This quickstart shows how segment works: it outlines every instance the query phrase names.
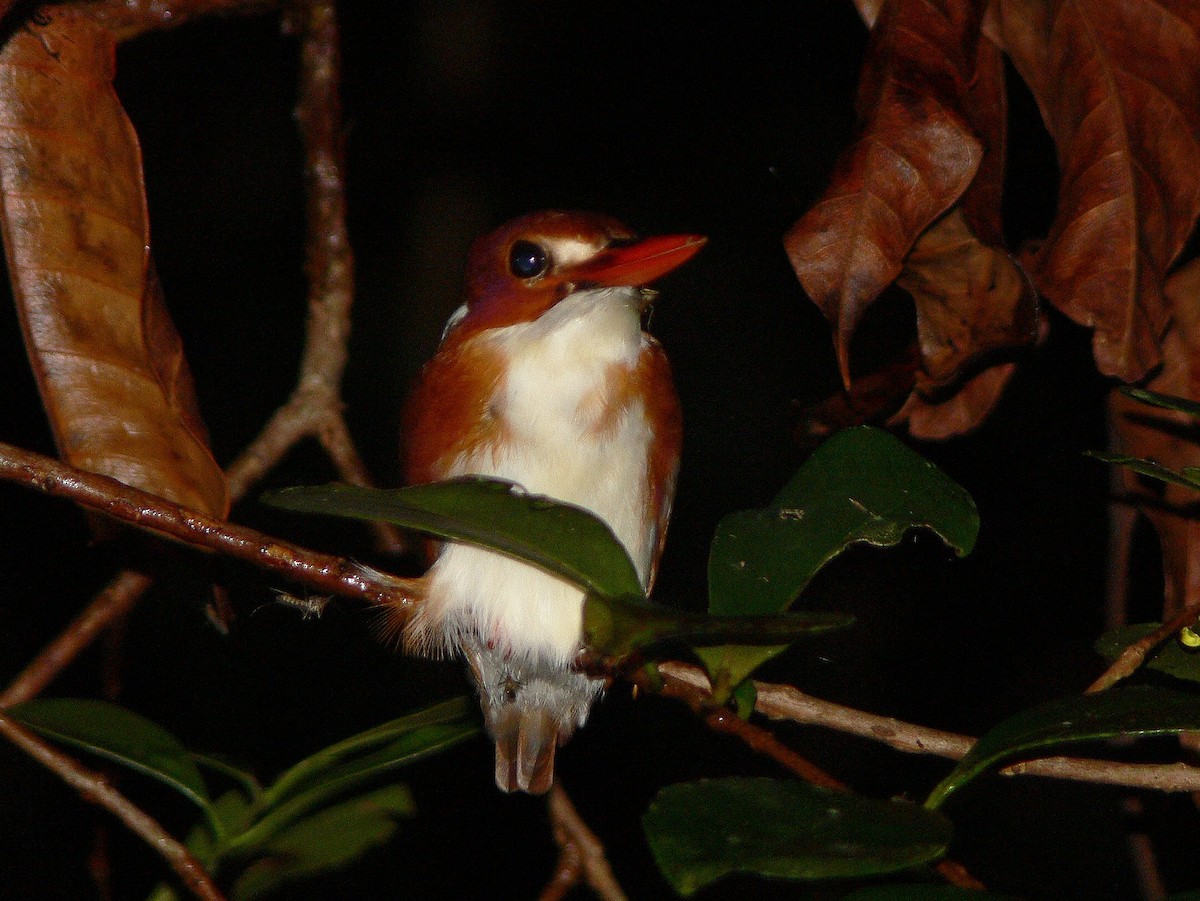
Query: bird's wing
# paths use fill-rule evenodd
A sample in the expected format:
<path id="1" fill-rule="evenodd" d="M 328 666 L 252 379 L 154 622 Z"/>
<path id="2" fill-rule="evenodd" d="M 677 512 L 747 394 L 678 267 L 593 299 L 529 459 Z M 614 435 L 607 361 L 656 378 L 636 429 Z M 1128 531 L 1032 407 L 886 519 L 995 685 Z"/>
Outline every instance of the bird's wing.
<path id="1" fill-rule="evenodd" d="M 650 488 L 648 499 L 650 520 L 655 523 L 657 542 L 649 570 L 647 592 L 653 587 L 661 554 L 664 546 L 676 483 L 682 442 L 682 416 L 679 401 L 675 391 L 667 356 L 657 341 L 649 336 L 638 360 L 638 372 L 635 381 L 647 417 L 653 425 L 654 433 L 648 449 L 648 473 Z"/>
<path id="2" fill-rule="evenodd" d="M 425 367 L 407 406 L 404 417 L 405 476 L 408 484 L 421 484 L 446 478 L 455 459 L 499 437 L 501 426 L 489 410 L 492 398 L 501 380 L 502 362 L 498 355 L 483 342 L 469 339 L 456 341 L 452 334 Z"/>

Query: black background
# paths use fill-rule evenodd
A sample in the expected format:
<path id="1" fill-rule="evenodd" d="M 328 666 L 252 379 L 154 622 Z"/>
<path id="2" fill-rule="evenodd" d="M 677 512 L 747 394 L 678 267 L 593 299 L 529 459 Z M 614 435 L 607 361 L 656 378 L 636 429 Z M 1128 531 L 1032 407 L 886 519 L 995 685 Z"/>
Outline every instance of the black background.
<path id="1" fill-rule="evenodd" d="M 820 194 L 837 152 L 854 136 L 853 94 L 867 35 L 850 2 L 696 4 L 654 3 L 427 2 L 344 5 L 344 75 L 351 220 L 359 287 L 346 392 L 348 421 L 380 482 L 397 481 L 398 408 L 459 295 L 462 263 L 470 239 L 513 215 L 544 207 L 599 209 L 645 232 L 702 232 L 711 239 L 701 256 L 665 281 L 651 327 L 670 353 L 685 411 L 686 440 L 675 518 L 659 584 L 659 601 L 701 608 L 707 541 L 722 514 L 765 503 L 804 458 L 792 435 L 798 409 L 827 395 L 837 384 L 827 325 L 795 281 L 780 236 Z M 1089 647 L 1103 625 L 1106 472 L 1080 452 L 1104 446 L 1103 382 L 1093 374 L 1087 334 L 1053 314 L 1050 341 L 1028 356 L 992 419 L 970 437 L 921 448 L 974 493 L 983 523 L 978 550 L 964 561 L 924 536 L 891 551 L 854 551 L 824 572 L 805 597 L 810 606 L 854 612 L 857 628 L 795 649 L 764 672 L 821 696 L 942 728 L 976 733 L 1024 706 L 1082 689 L 1102 666 Z M 291 390 L 303 334 L 301 160 L 292 120 L 297 45 L 264 17 L 205 21 L 138 39 L 120 50 L 117 88 L 143 141 L 156 262 L 192 365 L 217 460 L 227 464 Z M 130 621 L 124 640 L 123 703 L 167 726 L 192 747 L 242 760 L 265 776 L 323 745 L 466 686 L 456 665 L 404 660 L 373 639 L 374 615 L 347 603 L 314 622 L 273 604 L 273 579 L 160 548 L 147 554 L 166 574 Z M 285 891 L 286 898 L 535 898 L 557 857 L 541 800 L 501 795 L 492 787 L 490 749 L 481 739 L 409 771 L 420 815 L 353 869 Z M 559 757 L 559 772 L 583 815 L 605 842 L 617 875 L 633 898 L 670 897 L 640 834 L 639 817 L 660 785 L 708 776 L 779 772 L 732 740 L 710 734 L 681 705 L 615 691 Z M 1133 898 L 1120 791 L 1042 781 L 985 779 L 949 805 L 960 834 L 953 853 L 995 889 L 1044 898 Z M 15 673 L 119 566 L 129 548 L 91 545 L 83 518 L 67 504 L 1 487 L 0 660 Z M 97 814 L 12 749 L 0 748 L 0 897 L 92 898 L 85 863 Z M 922 797 L 948 767 L 827 732 L 782 725 L 780 735 L 868 795 Z M 1011 244 L 1043 233 L 1054 209 L 1054 154 L 1029 98 L 1013 76 L 1012 133 L 1005 218 Z M 50 453 L 52 444 L 12 315 L 0 320 L 2 439 Z M 378 563 L 365 530 L 285 516 L 245 501 L 233 517 L 281 535 Z M 1194 883 L 1181 843 L 1195 826 L 1184 801 L 1145 796 L 1171 886 Z M 113 827 L 117 897 L 142 898 L 162 870 L 157 858 Z M 838 897 L 842 890 L 744 879 L 716 885 L 704 897 Z M 221 637 L 201 614 L 213 575 L 230 585 L 241 617 L 232 635 Z M 304 445 L 270 476 L 269 487 L 332 479 L 319 451 Z M 129 778 L 126 789 L 181 833 L 192 812 L 166 792 Z M 56 695 L 97 693 L 102 654 L 92 651 L 51 688 Z M 1152 538 L 1138 541 L 1147 574 L 1134 591 L 1146 619 L 1159 592 Z M 872 330 L 893 340 L 912 334 L 912 313 L 901 302 L 877 313 Z"/>

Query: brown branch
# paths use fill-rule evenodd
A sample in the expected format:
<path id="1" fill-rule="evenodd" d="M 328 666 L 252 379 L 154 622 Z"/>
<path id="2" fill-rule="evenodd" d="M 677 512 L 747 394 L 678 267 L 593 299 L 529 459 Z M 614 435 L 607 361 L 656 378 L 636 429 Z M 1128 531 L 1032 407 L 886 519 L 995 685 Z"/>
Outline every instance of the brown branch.
<path id="1" fill-rule="evenodd" d="M 1086 689 L 1086 693 L 1093 693 L 1106 690 L 1119 681 L 1133 674 L 1144 662 L 1149 652 L 1184 628 L 1195 624 L 1200 615 L 1200 603 L 1185 608 L 1174 617 L 1149 634 L 1127 646 L 1107 670 Z"/>
<path id="2" fill-rule="evenodd" d="M 77 469 L 50 458 L 0 442 L 0 480 L 12 481 L 54 496 L 65 498 L 110 518 L 191 547 L 216 552 L 279 574 L 318 593 L 330 593 L 391 607 L 400 614 L 411 609 L 423 590 L 421 579 L 404 579 L 384 574 L 341 557 L 320 553 L 187 509 L 107 477 Z"/>
<path id="3" fill-rule="evenodd" d="M 305 269 L 309 285 L 306 337 L 296 386 L 290 399 L 275 412 L 260 434 L 229 467 L 227 474 L 232 497 L 240 498 L 299 441 L 314 436 L 332 460 L 341 478 L 353 485 L 372 484 L 344 420 L 341 388 L 347 359 L 354 286 L 354 261 L 346 220 L 344 146 L 340 86 L 339 34 L 334 4 L 328 0 L 310 0 L 299 5 L 287 19 L 287 26 L 301 35 L 300 71 L 296 112 L 303 147 L 307 230 Z M 373 524 L 381 548 L 397 553 L 405 547 L 398 531 L 387 524 Z"/>
<path id="4" fill-rule="evenodd" d="M 93 0 L 83 0 L 74 5 L 89 14 L 115 34 L 118 40 L 126 40 L 151 31 L 175 28 L 195 18 L 211 15 L 252 15 L 278 8 L 280 0 L 104 0 L 100 3 Z"/>
<path id="5" fill-rule="evenodd" d="M 677 662 L 659 663 L 658 671 L 663 680 L 661 694 L 684 699 L 712 730 L 737 736 L 753 750 L 770 757 L 803 779 L 817 786 L 836 791 L 850 791 L 847 785 L 785 745 L 769 731 L 745 720 L 726 707 L 713 705 L 710 682 L 703 671 L 697 667 Z M 950 885 L 973 890 L 981 890 L 987 888 L 961 864 L 946 857 L 933 867 Z M 767 685 L 755 682 L 760 692 L 755 710 L 759 710 Z M 795 691 L 790 686 L 778 687 Z"/>
<path id="6" fill-rule="evenodd" d="M 584 822 L 560 783 L 556 781 L 552 786 L 547 799 L 554 837 L 561 850 L 559 862 L 552 878 L 541 894 L 539 901 L 557 901 L 565 896 L 582 878 L 602 901 L 626 901 L 626 896 L 617 881 L 608 863 L 602 843 Z"/>
<path id="7" fill-rule="evenodd" d="M 294 17 L 302 38 L 297 114 L 304 146 L 308 223 L 306 266 L 309 282 L 307 337 L 297 385 L 290 400 L 276 412 L 262 433 L 226 471 L 231 498 L 238 501 L 297 442 L 314 435 L 329 455 L 341 477 L 352 484 L 367 485 L 371 481 L 345 424 L 340 396 L 341 381 L 346 362 L 353 290 L 353 261 L 345 219 L 342 131 L 338 78 L 340 67 L 337 29 L 332 2 L 312 0 Z M 144 576 L 123 572 L 21 673 L 0 698 L 0 705 L 20 702 L 36 695 L 107 626 L 127 613 L 151 584 Z M 280 5 L 275 2 L 236 0 L 111 0 L 85 3 L 87 11 L 124 37 L 155 28 L 172 27 L 201 14 L 258 12 Z M 399 532 L 388 524 L 374 524 L 380 547 L 396 553 L 404 548 Z M 0 0 L 0 17 L 13 4 Z"/>
<path id="8" fill-rule="evenodd" d="M 874 740 L 903 752 L 928 754 L 960 760 L 977 740 L 973 737 L 937 730 L 858 710 L 808 696 L 792 686 L 755 682 L 758 694 L 755 710 L 772 718 L 825 727 Z M 1002 775 L 1032 775 L 1171 792 L 1200 790 L 1200 768 L 1181 763 L 1165 764 L 1136 764 L 1055 756 L 1012 764 L 999 770 Z M 710 683 L 700 667 L 676 661 L 659 663 L 659 671 L 665 676 L 705 690 Z"/>
<path id="9" fill-rule="evenodd" d="M 204 868 L 186 848 L 162 828 L 160 824 L 118 792 L 99 774 L 88 769 L 40 739 L 4 713 L 0 711 L 0 732 L 9 740 L 76 790 L 84 800 L 102 807 L 112 813 L 152 848 L 157 851 L 196 897 L 210 901 L 224 901 L 224 897 Z"/>
<path id="10" fill-rule="evenodd" d="M 710 685 L 700 670 L 702 681 L 677 676 L 672 667 L 688 666 L 684 664 L 667 663 L 668 669 L 659 668 L 660 674 L 665 677 L 659 693 L 682 700 L 714 731 L 736 736 L 756 752 L 769 757 L 805 781 L 829 789 L 845 791 L 848 786 L 781 743 L 768 730 L 742 719 L 723 707 L 713 703 Z M 641 671 L 635 671 L 627 677 L 637 686 L 649 692 L 657 689 Z"/>
<path id="11" fill-rule="evenodd" d="M 115 620 L 125 615 L 153 583 L 149 576 L 129 570 L 120 573 L 98 594 L 84 611 L 56 638 L 40 652 L 10 684 L 0 696 L 0 709 L 24 702 L 39 694 L 62 670 L 106 628 Z"/>

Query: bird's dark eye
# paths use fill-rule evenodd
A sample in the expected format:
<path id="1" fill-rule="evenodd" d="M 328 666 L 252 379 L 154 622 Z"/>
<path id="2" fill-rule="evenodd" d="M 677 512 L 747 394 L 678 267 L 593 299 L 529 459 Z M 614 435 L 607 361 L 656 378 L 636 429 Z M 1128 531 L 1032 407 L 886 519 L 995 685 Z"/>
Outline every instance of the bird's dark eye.
<path id="1" fill-rule="evenodd" d="M 517 278 L 528 279 L 544 274 L 548 267 L 548 257 L 546 252 L 539 244 L 526 240 L 518 240 L 512 247 L 509 260 L 510 270 Z"/>

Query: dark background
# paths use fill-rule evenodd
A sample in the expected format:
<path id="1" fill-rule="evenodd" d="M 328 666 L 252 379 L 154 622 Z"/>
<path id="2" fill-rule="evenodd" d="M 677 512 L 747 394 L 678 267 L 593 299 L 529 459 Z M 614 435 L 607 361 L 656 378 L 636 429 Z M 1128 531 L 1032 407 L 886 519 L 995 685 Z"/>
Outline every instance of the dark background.
<path id="1" fill-rule="evenodd" d="M 396 483 L 399 405 L 458 297 L 468 241 L 513 215 L 544 207 L 597 209 L 647 232 L 701 232 L 711 237 L 705 252 L 665 282 L 652 327 L 671 357 L 687 420 L 683 470 L 657 599 L 700 609 L 708 539 L 722 514 L 767 502 L 804 457 L 793 436 L 799 410 L 837 387 L 827 325 L 794 280 L 780 236 L 819 195 L 837 153 L 854 135 L 853 92 L 867 35 L 850 2 L 746 3 L 710 7 L 668 3 L 424 2 L 344 5 L 344 71 L 351 223 L 360 281 L 346 394 L 350 425 L 379 481 Z M 1093 374 L 1086 333 L 1053 315 L 1049 342 L 1028 357 L 991 420 L 970 437 L 921 448 L 974 494 L 984 523 L 976 553 L 960 562 L 931 538 L 917 536 L 895 551 L 854 551 L 828 569 L 805 595 L 810 606 L 854 612 L 854 630 L 797 647 L 764 672 L 820 696 L 941 728 L 977 733 L 1024 706 L 1082 689 L 1102 668 L 1089 646 L 1103 628 L 1107 474 L 1081 451 L 1105 445 L 1101 399 L 1107 386 Z M 227 464 L 291 390 L 303 335 L 300 153 L 291 117 L 297 45 L 266 17 L 205 21 L 139 39 L 120 50 L 118 88 L 143 141 L 156 262 L 192 365 L 217 459 Z M 457 665 L 405 660 L 374 640 L 374 615 L 347 603 L 310 622 L 273 603 L 276 580 L 159 548 L 147 554 L 166 574 L 127 625 L 121 675 L 123 703 L 170 728 L 192 747 L 242 760 L 265 776 L 329 742 L 466 687 Z M 492 785 L 490 747 L 480 739 L 406 772 L 421 811 L 391 842 L 348 871 L 284 892 L 286 898 L 533 898 L 557 857 L 541 800 L 500 795 Z M 559 772 L 581 812 L 605 842 L 617 875 L 634 899 L 670 897 L 641 837 L 639 818 L 659 786 L 706 776 L 779 772 L 732 740 L 710 734 L 680 705 L 615 690 L 559 758 Z M 1133 898 L 1120 791 L 1035 780 L 987 779 L 950 804 L 959 834 L 953 853 L 991 886 L 1034 898 Z M 5 674 L 16 672 L 121 564 L 130 548 L 91 545 L 83 517 L 66 504 L 2 486 L 0 645 Z M 96 814 L 14 750 L 0 747 L 0 897 L 92 898 L 85 864 Z M 819 730 L 780 725 L 782 737 L 868 795 L 922 797 L 949 766 Z M 1054 157 L 1029 98 L 1014 77 L 1006 220 L 1011 245 L 1044 232 L 1054 207 Z M 50 453 L 51 443 L 12 315 L 0 321 L 4 440 Z M 245 501 L 234 518 L 312 545 L 381 564 L 364 530 L 286 516 Z M 1143 796 L 1171 887 L 1188 887 L 1186 834 L 1196 829 L 1184 801 Z M 160 863 L 116 826 L 111 833 L 118 898 L 145 897 Z M 703 897 L 837 898 L 842 890 L 745 879 L 724 881 Z M 290 455 L 267 486 L 321 482 L 334 473 L 308 445 Z M 231 636 L 221 637 L 202 617 L 213 576 L 230 585 L 240 618 Z M 129 778 L 123 785 L 179 834 L 192 812 L 167 793 Z M 98 693 L 103 655 L 93 651 L 52 687 L 55 695 Z M 912 311 L 899 302 L 880 311 L 868 328 L 885 342 L 912 334 Z M 1146 619 L 1159 593 L 1152 538 L 1139 541 L 1145 574 L 1134 591 Z"/>

